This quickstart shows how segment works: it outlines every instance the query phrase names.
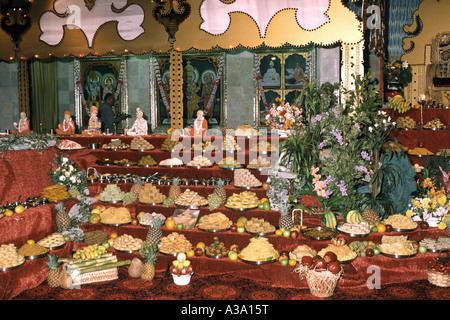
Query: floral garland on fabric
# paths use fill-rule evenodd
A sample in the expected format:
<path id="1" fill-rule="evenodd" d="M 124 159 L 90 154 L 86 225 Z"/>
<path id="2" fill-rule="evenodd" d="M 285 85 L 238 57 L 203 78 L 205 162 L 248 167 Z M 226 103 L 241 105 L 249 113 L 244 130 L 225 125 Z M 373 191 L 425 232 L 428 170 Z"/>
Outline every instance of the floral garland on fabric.
<path id="1" fill-rule="evenodd" d="M 170 116 L 170 105 L 167 96 L 167 94 L 164 88 L 164 83 L 163 83 L 161 75 L 159 62 L 155 58 L 153 64 L 153 65 L 155 73 L 155 76 L 157 80 L 157 84 L 160 92 L 161 98 L 163 101 L 166 110 L 166 114 Z"/>
<path id="2" fill-rule="evenodd" d="M 283 102 L 280 98 L 276 98 L 276 103 L 273 103 L 271 108 L 266 116 L 266 120 L 265 124 L 273 130 L 290 130 L 303 125 L 302 120 L 302 108 L 295 106 L 290 105 L 289 102 Z"/>
<path id="3" fill-rule="evenodd" d="M 86 188 L 86 173 L 78 167 L 78 165 L 74 162 L 69 160 L 68 156 L 64 156 L 60 154 L 55 155 L 54 163 L 52 163 L 52 168 L 48 173 L 53 183 L 65 185 L 69 189 L 74 189 L 80 192 L 84 192 Z"/>
<path id="4" fill-rule="evenodd" d="M 205 112 L 209 114 L 211 114 L 211 108 L 213 107 L 213 103 L 215 99 L 217 89 L 219 84 L 220 84 L 220 80 L 222 76 L 223 70 L 225 63 L 225 57 L 223 54 L 219 62 L 217 78 L 214 82 L 214 86 L 210 95 L 210 97 L 206 106 L 205 107 Z"/>
<path id="5" fill-rule="evenodd" d="M 399 60 L 389 60 L 385 63 L 384 68 L 385 78 L 387 82 L 396 82 L 400 83 L 404 87 L 408 85 L 412 80 L 412 68 L 407 61 L 403 62 Z"/>

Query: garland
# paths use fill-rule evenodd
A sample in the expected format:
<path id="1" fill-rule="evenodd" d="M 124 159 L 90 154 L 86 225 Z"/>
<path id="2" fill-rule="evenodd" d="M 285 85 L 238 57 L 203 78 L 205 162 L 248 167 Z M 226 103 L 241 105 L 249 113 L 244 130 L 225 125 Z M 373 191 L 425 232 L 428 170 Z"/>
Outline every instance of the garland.
<path id="1" fill-rule="evenodd" d="M 264 108 L 267 109 L 269 108 L 269 104 L 267 102 L 265 95 L 264 89 L 262 83 L 263 76 L 260 73 L 260 63 L 259 59 L 257 55 L 255 55 L 254 58 L 254 67 L 256 71 L 257 76 L 256 77 L 257 82 L 258 80 L 259 89 Z"/>
<path id="2" fill-rule="evenodd" d="M 163 84 L 160 72 L 160 67 L 158 62 L 157 59 L 154 59 L 153 65 L 154 65 L 155 74 L 157 81 L 157 82 L 161 96 L 162 99 L 166 109 L 166 112 L 169 116 L 170 114 L 170 106 L 167 98 L 167 94 L 164 89 L 164 84 Z"/>
<path id="3" fill-rule="evenodd" d="M 209 114 L 212 107 L 213 102 L 215 99 L 217 88 L 220 83 L 220 80 L 222 76 L 223 69 L 225 62 L 225 57 L 224 55 L 220 58 L 217 78 L 214 82 L 214 86 L 207 104 L 205 107 L 205 111 Z"/>

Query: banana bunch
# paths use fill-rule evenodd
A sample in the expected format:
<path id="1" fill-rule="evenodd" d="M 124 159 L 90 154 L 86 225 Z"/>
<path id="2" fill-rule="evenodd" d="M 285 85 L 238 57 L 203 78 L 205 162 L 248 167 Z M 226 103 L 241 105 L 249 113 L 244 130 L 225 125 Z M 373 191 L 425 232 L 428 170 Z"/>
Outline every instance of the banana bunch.
<path id="1" fill-rule="evenodd" d="M 106 253 L 107 249 L 102 245 L 90 245 L 81 249 L 77 249 L 75 253 L 71 256 L 75 259 L 79 259 L 84 260 L 92 259 L 100 256 Z"/>
<path id="2" fill-rule="evenodd" d="M 411 103 L 407 102 L 405 98 L 401 95 L 395 95 L 394 97 L 390 99 L 388 103 L 388 107 L 398 112 L 399 113 L 404 113 L 411 109 L 412 105 Z"/>
<path id="3" fill-rule="evenodd" d="M 333 212 L 332 211 L 328 211 L 323 214 L 323 225 L 326 227 L 330 228 L 335 229 L 337 225 L 337 221 L 335 216 Z"/>
<path id="4" fill-rule="evenodd" d="M 363 222 L 364 220 L 361 214 L 358 210 L 352 210 L 347 213 L 346 220 L 348 223 Z"/>

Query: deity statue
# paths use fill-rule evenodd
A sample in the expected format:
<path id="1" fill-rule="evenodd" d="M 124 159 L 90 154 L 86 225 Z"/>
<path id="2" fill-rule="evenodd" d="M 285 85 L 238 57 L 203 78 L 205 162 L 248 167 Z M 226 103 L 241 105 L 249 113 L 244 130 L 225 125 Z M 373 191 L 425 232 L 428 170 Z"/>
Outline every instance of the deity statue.
<path id="1" fill-rule="evenodd" d="M 206 119 L 204 118 L 204 114 L 203 110 L 198 110 L 197 113 L 197 117 L 192 128 L 186 128 L 185 130 L 192 136 L 203 136 L 208 129 L 208 123 Z"/>
<path id="2" fill-rule="evenodd" d="M 204 108 L 206 108 L 211 97 L 211 94 L 214 88 L 214 81 L 213 76 L 211 73 L 207 73 L 204 77 L 204 82 L 202 90 L 202 94 L 204 103 Z M 214 103 L 213 101 L 211 108 L 209 109 L 211 110 L 207 110 L 208 113 L 210 117 L 213 117 Z"/>
<path id="3" fill-rule="evenodd" d="M 188 60 L 185 70 L 186 79 L 185 77 L 186 88 L 186 92 L 185 90 L 187 101 L 187 117 L 189 118 L 193 117 L 195 111 L 199 108 L 198 104 L 201 100 L 201 97 L 197 93 L 199 90 L 201 85 L 201 81 L 198 81 L 198 83 L 195 83 L 195 75 L 194 68 Z"/>
<path id="4" fill-rule="evenodd" d="M 20 118 L 19 123 L 14 122 L 14 128 L 17 130 L 12 130 L 9 132 L 14 133 L 30 134 L 30 129 L 29 120 L 28 120 L 25 112 L 20 112 Z"/>
<path id="5" fill-rule="evenodd" d="M 124 131 L 126 135 L 147 135 L 148 131 L 148 123 L 143 117 L 143 113 L 141 109 L 137 107 L 136 112 L 136 119 L 133 125 L 130 129 L 125 129 Z"/>
<path id="6" fill-rule="evenodd" d="M 101 83 L 100 77 L 97 73 L 91 70 L 88 75 L 86 82 L 85 88 L 88 93 L 88 97 L 87 101 L 89 105 L 90 106 L 94 105 L 98 108 L 100 104 L 101 100 L 101 90 L 100 81 Z"/>
<path id="7" fill-rule="evenodd" d="M 97 117 L 98 113 L 98 110 L 96 106 L 91 106 L 90 113 L 91 115 L 89 120 L 88 129 L 83 131 L 82 134 L 101 134 L 101 122 L 99 118 Z"/>
<path id="8" fill-rule="evenodd" d="M 65 111 L 64 114 L 64 119 L 62 123 L 58 125 L 58 128 L 56 129 L 55 130 L 57 134 L 74 134 L 75 132 L 75 126 L 73 121 L 71 117 L 71 112 L 69 111 Z"/>

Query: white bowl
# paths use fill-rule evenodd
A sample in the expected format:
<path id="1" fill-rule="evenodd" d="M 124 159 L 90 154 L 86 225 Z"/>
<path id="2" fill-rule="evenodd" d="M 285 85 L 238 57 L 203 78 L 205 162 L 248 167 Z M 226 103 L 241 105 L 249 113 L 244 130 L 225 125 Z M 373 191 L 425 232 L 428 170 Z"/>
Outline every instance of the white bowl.
<path id="1" fill-rule="evenodd" d="M 181 286 L 186 285 L 190 283 L 191 277 L 193 275 L 193 271 L 191 274 L 183 275 L 176 275 L 172 274 L 173 279 L 175 284 Z"/>

